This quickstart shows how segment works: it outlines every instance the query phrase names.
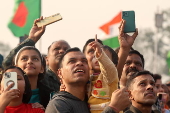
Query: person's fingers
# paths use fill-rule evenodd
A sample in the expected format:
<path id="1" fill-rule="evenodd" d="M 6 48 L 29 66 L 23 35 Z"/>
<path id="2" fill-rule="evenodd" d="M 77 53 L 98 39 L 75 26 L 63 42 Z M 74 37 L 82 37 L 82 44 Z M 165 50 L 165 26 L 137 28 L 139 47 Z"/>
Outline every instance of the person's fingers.
<path id="1" fill-rule="evenodd" d="M 117 89 L 113 92 L 115 93 L 119 91 L 121 89 Z"/>
<path id="2" fill-rule="evenodd" d="M 43 20 L 43 16 L 42 17 L 41 15 L 40 20 Z"/>
<path id="3" fill-rule="evenodd" d="M 17 89 L 13 89 L 9 91 L 9 95 L 10 93 L 12 96 L 17 95 L 17 97 L 20 93 L 21 92 Z"/>
<path id="4" fill-rule="evenodd" d="M 3 93 L 5 89 L 3 88 L 5 87 L 2 87 L 2 91 Z"/>
<path id="5" fill-rule="evenodd" d="M 16 95 L 12 95 L 11 97 L 10 95 L 10 99 L 18 98 L 20 96 Z"/>
<path id="6" fill-rule="evenodd" d="M 43 25 L 42 28 L 43 32 L 46 28 L 46 25 Z"/>
<path id="7" fill-rule="evenodd" d="M 95 42 L 94 40 L 92 43 L 91 41 L 88 45 L 92 46 Z"/>
<path id="8" fill-rule="evenodd" d="M 122 20 L 119 27 L 118 26 L 119 30 L 120 30 L 123 23 L 123 18 Z"/>
<path id="9" fill-rule="evenodd" d="M 6 89 L 3 90 L 8 91 L 14 86 L 14 85 L 13 81 Z"/>
<path id="10" fill-rule="evenodd" d="M 126 21 L 124 20 L 122 20 L 122 24 L 121 28 L 122 32 L 123 32 Z"/>
<path id="11" fill-rule="evenodd" d="M 99 41 L 97 39 L 97 33 L 95 36 L 95 42 Z"/>
<path id="12" fill-rule="evenodd" d="M 136 28 L 136 30 L 134 34 L 132 36 L 135 40 L 138 34 L 138 28 Z"/>
<path id="13" fill-rule="evenodd" d="M 37 24 L 36 24 L 39 20 L 40 19 L 36 19 L 35 21 L 34 19 L 34 22 L 33 26 L 37 26 Z"/>
<path id="14" fill-rule="evenodd" d="M 43 106 L 37 102 L 32 104 L 32 108 L 41 108 Z"/>

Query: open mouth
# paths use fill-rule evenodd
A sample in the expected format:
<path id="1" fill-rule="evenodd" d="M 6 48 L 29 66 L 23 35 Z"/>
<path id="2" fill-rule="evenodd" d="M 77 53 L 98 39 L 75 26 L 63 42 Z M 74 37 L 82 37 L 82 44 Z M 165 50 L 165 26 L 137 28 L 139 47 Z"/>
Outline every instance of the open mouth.
<path id="1" fill-rule="evenodd" d="M 77 73 L 85 73 L 85 71 L 81 69 L 78 69 L 74 72 Z"/>

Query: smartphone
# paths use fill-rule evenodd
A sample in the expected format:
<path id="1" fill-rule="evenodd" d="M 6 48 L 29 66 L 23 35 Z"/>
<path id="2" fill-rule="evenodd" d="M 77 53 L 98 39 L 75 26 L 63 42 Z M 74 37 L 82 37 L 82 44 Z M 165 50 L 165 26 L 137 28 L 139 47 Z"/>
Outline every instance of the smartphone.
<path id="1" fill-rule="evenodd" d="M 60 14 L 58 12 L 57 14 L 47 17 L 46 17 L 42 20 L 36 23 L 38 27 L 42 27 L 43 25 L 47 25 L 51 24 L 60 20 L 62 20 L 62 18 Z"/>
<path id="2" fill-rule="evenodd" d="M 7 72 L 3 74 L 4 82 L 4 89 L 5 89 L 12 83 L 14 83 L 13 87 L 10 89 L 17 89 L 17 73 L 15 72 Z"/>
<path id="3" fill-rule="evenodd" d="M 136 31 L 135 18 L 135 12 L 133 11 L 122 11 L 122 20 L 123 18 L 126 22 L 124 28 L 124 33 L 136 32 L 134 31 Z"/>

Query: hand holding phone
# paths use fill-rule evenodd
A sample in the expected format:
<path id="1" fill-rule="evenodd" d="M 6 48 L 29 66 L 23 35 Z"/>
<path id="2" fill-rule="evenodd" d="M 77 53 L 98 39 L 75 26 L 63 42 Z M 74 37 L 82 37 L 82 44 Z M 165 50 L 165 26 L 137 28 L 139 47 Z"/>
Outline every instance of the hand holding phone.
<path id="1" fill-rule="evenodd" d="M 5 72 L 3 76 L 4 78 L 4 89 L 6 89 L 9 85 L 13 83 L 13 85 L 10 90 L 13 89 L 18 89 L 17 86 L 17 73 L 15 72 L 6 72 L 6 74 Z"/>
<path id="2" fill-rule="evenodd" d="M 126 20 L 125 21 L 124 32 L 125 33 L 135 32 L 136 31 L 135 20 L 135 12 L 133 11 L 122 11 L 122 19 Z"/>

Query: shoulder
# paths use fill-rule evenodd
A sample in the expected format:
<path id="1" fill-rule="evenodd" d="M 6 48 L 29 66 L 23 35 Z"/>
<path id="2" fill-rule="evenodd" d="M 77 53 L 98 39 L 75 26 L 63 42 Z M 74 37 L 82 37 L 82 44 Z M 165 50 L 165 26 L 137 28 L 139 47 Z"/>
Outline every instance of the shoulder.
<path id="1" fill-rule="evenodd" d="M 53 98 L 48 104 L 46 108 L 46 113 L 59 112 L 64 112 L 62 113 L 66 112 L 70 112 L 71 113 L 72 109 L 72 108 L 67 99 L 63 97 L 59 96 L 61 97 L 58 96 L 57 96 L 53 97 Z"/>
<path id="2" fill-rule="evenodd" d="M 49 104 L 52 104 L 57 106 L 61 106 L 62 107 L 64 105 L 68 105 L 69 103 L 69 101 L 70 99 L 64 96 L 60 95 L 57 95 L 65 92 L 59 92 L 57 93 L 56 93 L 50 101 Z"/>

